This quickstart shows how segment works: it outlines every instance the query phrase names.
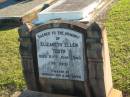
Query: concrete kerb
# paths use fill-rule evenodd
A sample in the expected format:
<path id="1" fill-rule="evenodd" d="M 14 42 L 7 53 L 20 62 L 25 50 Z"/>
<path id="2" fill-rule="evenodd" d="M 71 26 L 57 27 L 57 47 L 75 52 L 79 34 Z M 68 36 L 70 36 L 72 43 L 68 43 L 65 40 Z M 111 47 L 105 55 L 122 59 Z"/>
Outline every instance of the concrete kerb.
<path id="1" fill-rule="evenodd" d="M 32 22 L 32 19 L 33 21 L 36 17 L 37 19 L 37 16 L 38 12 L 39 12 L 47 8 L 55 2 L 59 0 L 47 0 L 47 1 L 42 4 L 41 4 L 38 6 L 29 11 L 22 16 L 22 21 L 25 23 L 30 22 L 28 23 Z"/>
<path id="2" fill-rule="evenodd" d="M 58 0 L 47 0 L 49 1 L 45 2 L 44 3 L 37 6 L 23 15 L 22 16 L 18 16 L 10 17 L 11 16 L 7 17 L 0 17 L 0 30 L 3 26 L 7 26 L 18 25 L 18 26 L 24 23 L 30 22 L 37 17 L 37 13 L 41 11 L 42 10 L 43 10 L 48 7 L 53 3 L 57 1 Z"/>
<path id="3" fill-rule="evenodd" d="M 99 4 L 99 6 L 92 13 L 90 13 L 90 17 L 92 18 L 89 20 L 87 18 L 84 18 L 84 19 L 80 20 L 81 22 L 86 22 L 86 21 L 98 21 L 99 22 L 100 18 L 102 18 L 102 15 L 104 14 L 105 11 L 107 12 L 108 9 L 110 8 L 109 6 L 111 6 L 113 2 L 116 0 L 109 0 L 109 1 L 104 1 Z M 101 20 L 100 22 L 102 22 Z M 108 7 L 109 7 L 109 8 Z"/>

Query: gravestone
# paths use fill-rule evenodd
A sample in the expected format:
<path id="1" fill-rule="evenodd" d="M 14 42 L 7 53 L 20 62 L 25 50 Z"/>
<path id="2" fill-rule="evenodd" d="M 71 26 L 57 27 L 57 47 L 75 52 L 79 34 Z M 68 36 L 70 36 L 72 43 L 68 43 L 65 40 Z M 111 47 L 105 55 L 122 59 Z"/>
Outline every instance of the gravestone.
<path id="1" fill-rule="evenodd" d="M 76 1 L 72 0 L 59 0 L 57 3 L 44 10 L 38 14 L 38 18 L 33 23 L 35 24 L 25 24 L 19 28 L 20 52 L 22 61 L 23 71 L 27 86 L 30 91 L 28 91 L 22 94 L 22 97 L 122 97 L 122 93 L 119 91 L 114 89 L 113 87 L 110 62 L 107 38 L 105 27 L 95 22 L 89 21 L 82 21 L 83 18 L 89 18 L 89 14 L 96 8 L 94 7 L 99 7 L 100 0 L 87 0 L 89 1 L 81 0 Z M 76 7 L 79 5 L 80 3 L 80 7 Z M 86 10 L 89 9 L 89 11 Z"/>
<path id="2" fill-rule="evenodd" d="M 107 41 L 106 34 L 104 27 L 100 27 L 97 23 L 94 22 L 90 23 L 92 22 L 86 24 L 72 21 L 53 21 L 46 24 L 41 25 L 37 26 L 27 25 L 27 24 L 22 26 L 19 30 L 20 40 L 20 51 L 22 60 L 23 70 L 27 85 L 29 90 L 43 92 L 55 97 L 54 95 L 62 95 L 61 97 L 64 95 L 80 97 L 109 97 L 113 88 L 111 75 L 111 71 L 109 57 Z M 121 96 L 114 95 L 114 97 L 122 97 L 120 91 L 117 94 Z"/>

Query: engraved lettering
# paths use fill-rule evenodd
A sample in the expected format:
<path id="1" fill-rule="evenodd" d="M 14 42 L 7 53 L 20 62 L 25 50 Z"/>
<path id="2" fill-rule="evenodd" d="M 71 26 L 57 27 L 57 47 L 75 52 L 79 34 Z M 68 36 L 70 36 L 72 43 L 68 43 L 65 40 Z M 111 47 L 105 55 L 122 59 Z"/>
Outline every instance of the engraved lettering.
<path id="1" fill-rule="evenodd" d="M 79 32 L 77 32 L 73 30 L 62 28 L 50 28 L 52 29 L 47 29 L 36 34 L 37 56 L 39 73 L 39 77 L 42 77 L 56 79 L 73 80 L 85 81 L 84 74 L 84 50 L 83 35 Z"/>

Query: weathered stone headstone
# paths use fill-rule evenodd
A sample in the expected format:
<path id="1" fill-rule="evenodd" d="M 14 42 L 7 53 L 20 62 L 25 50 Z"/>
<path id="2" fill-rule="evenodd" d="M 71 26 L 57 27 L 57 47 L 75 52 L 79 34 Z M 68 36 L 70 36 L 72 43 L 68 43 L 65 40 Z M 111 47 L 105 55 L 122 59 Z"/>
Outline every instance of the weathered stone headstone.
<path id="1" fill-rule="evenodd" d="M 109 54 L 106 31 L 104 27 L 95 22 L 81 22 L 77 19 L 82 19 L 83 13 L 84 11 L 79 9 L 84 9 L 91 8 L 89 5 L 94 2 L 100 2 L 100 0 L 89 0 L 86 2 L 83 0 L 76 1 L 70 0 L 61 0 L 56 4 L 51 7 L 40 13 L 38 18 L 34 25 L 30 24 L 26 24 L 20 27 L 19 31 L 20 41 L 20 50 L 23 68 L 23 71 L 27 85 L 28 89 L 32 91 L 38 91 L 36 92 L 26 92 L 24 93 L 31 96 L 28 97 L 122 97 L 121 91 L 116 91 L 113 87 L 112 81 L 111 70 Z M 77 7 L 81 2 L 81 6 L 79 8 Z M 75 14 L 70 14 L 72 10 Z M 75 15 L 76 19 L 72 20 Z M 39 25 L 35 25 L 39 22 Z M 69 6 L 68 8 L 64 6 Z M 61 9 L 62 6 L 64 10 Z M 92 9 L 96 6 L 92 7 Z M 62 10 L 61 12 L 58 10 Z M 73 16 L 69 18 L 69 16 Z M 23 93 L 24 97 L 26 97 Z"/>
<path id="2" fill-rule="evenodd" d="M 56 94 L 72 96 L 83 97 L 109 97 L 110 93 L 111 92 L 113 88 L 111 74 L 111 70 L 110 66 L 108 48 L 106 34 L 105 30 L 98 25 L 98 24 L 94 22 L 85 24 L 77 22 L 54 21 L 51 22 L 43 25 L 42 25 L 34 27 L 27 25 L 22 26 L 19 30 L 21 44 L 20 45 L 20 50 L 22 58 L 23 70 L 25 77 L 27 83 L 28 89 L 35 91 L 40 91 L 42 92 L 52 94 L 50 95 Z"/>

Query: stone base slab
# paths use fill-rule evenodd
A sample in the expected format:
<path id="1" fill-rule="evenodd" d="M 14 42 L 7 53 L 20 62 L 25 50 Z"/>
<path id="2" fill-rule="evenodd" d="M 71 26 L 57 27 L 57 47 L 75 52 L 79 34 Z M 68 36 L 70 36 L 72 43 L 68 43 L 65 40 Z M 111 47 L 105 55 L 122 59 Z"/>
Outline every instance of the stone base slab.
<path id="1" fill-rule="evenodd" d="M 123 97 L 122 92 L 118 90 L 114 89 L 113 88 L 109 96 L 107 97 Z"/>
<path id="2" fill-rule="evenodd" d="M 19 96 L 17 93 L 11 97 L 74 97 L 76 96 L 71 96 L 59 95 L 55 95 L 44 93 L 38 92 L 27 90 L 24 91 L 24 92 L 20 94 L 19 92 Z M 109 96 L 107 97 L 123 97 L 122 94 L 122 92 L 118 90 L 114 89 L 113 88 Z"/>

